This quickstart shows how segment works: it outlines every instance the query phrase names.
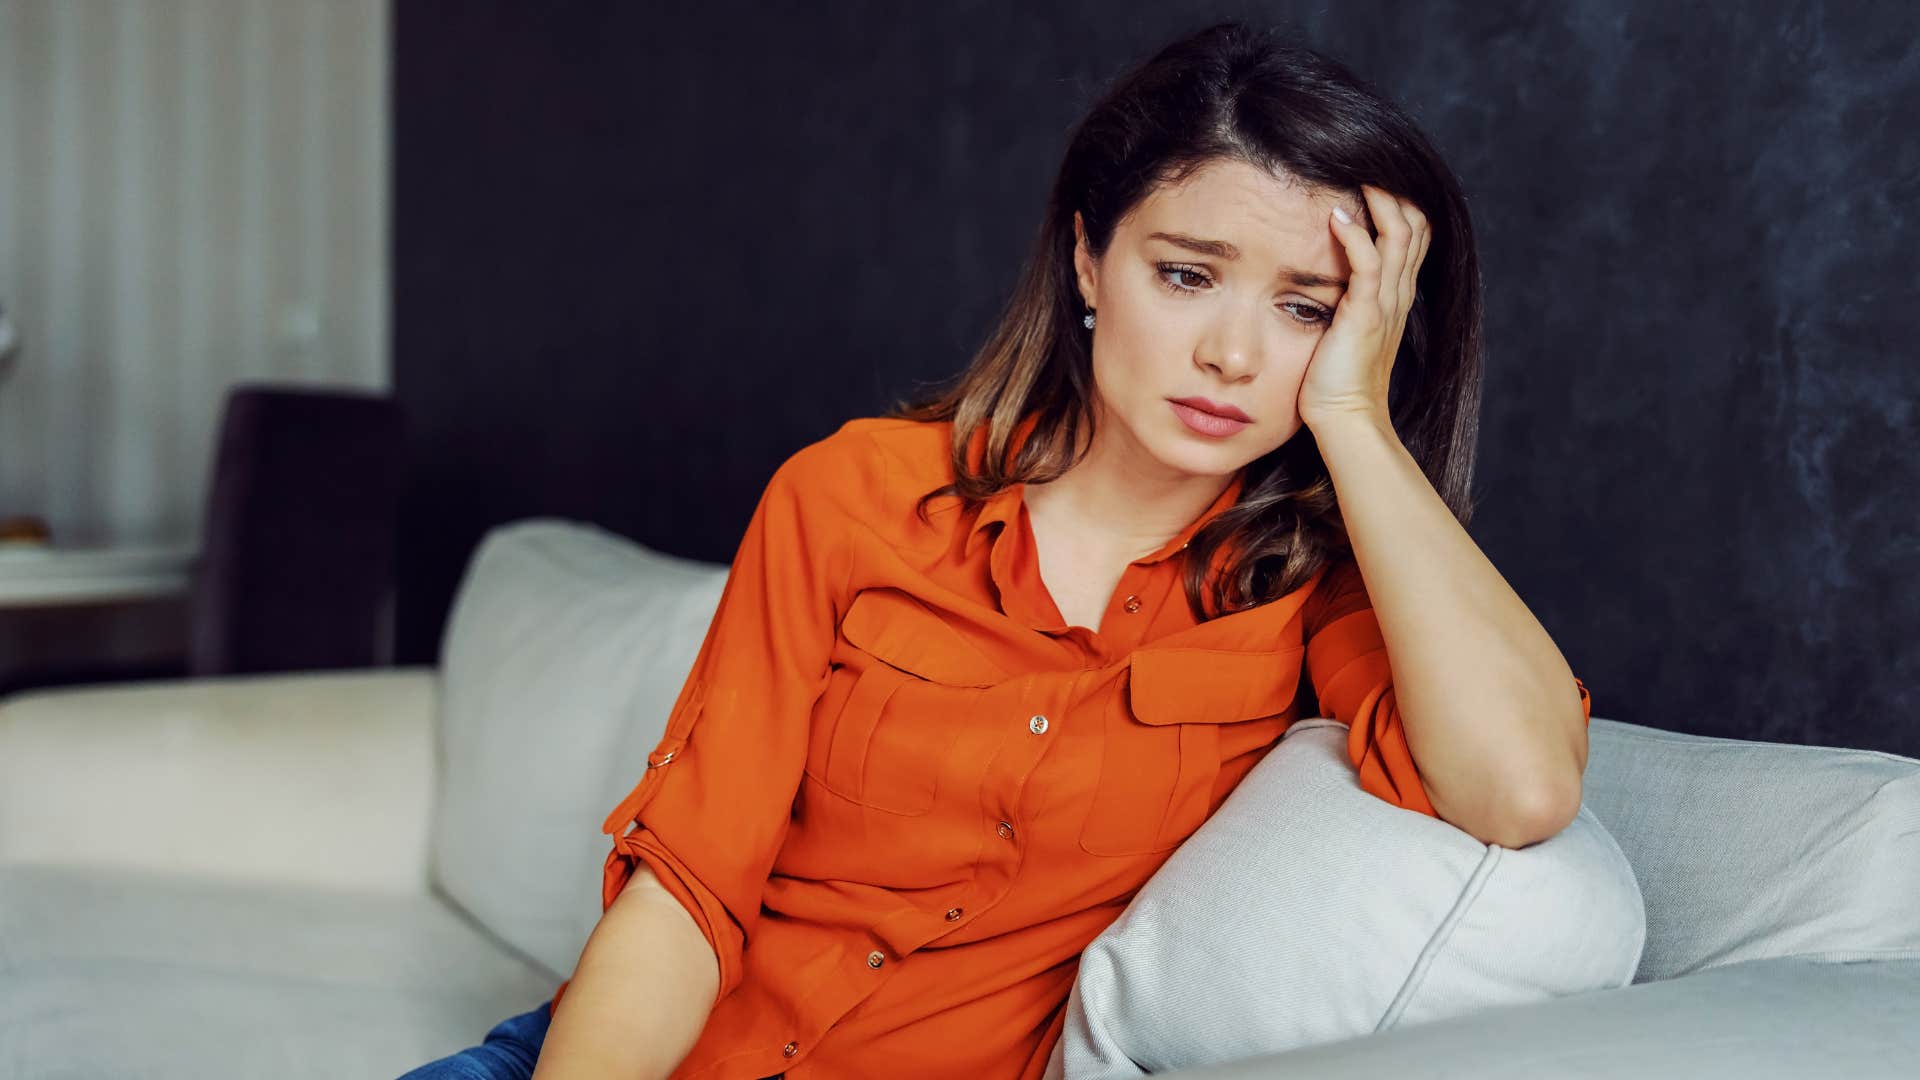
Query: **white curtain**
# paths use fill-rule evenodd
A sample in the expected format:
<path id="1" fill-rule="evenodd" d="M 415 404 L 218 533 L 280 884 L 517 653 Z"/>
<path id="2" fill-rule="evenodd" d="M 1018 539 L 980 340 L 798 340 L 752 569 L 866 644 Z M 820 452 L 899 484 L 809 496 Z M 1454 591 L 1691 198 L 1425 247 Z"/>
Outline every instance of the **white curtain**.
<path id="1" fill-rule="evenodd" d="M 60 544 L 188 544 L 197 542 L 223 393 L 235 381 L 265 379 L 385 389 L 388 385 L 389 16 L 387 0 L 0 0 L 0 295 L 23 339 L 17 370 L 0 388 L 0 516 L 31 513 L 48 519 Z"/>

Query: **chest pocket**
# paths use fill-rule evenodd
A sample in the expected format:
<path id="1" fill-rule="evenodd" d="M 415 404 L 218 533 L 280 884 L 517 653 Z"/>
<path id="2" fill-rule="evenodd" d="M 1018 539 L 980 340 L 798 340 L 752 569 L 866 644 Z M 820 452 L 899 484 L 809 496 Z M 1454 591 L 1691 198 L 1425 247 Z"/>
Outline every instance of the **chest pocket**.
<path id="1" fill-rule="evenodd" d="M 853 598 L 839 631 L 846 646 L 836 652 L 842 663 L 833 671 L 810 732 L 805 774 L 834 794 L 864 807 L 897 815 L 923 815 L 933 806 L 948 753 L 977 697 L 1006 675 L 936 611 L 901 589 L 864 589 Z"/>
<path id="2" fill-rule="evenodd" d="M 1125 706 L 1108 710 L 1101 747 L 1101 763 L 1091 808 L 1078 839 L 1083 850 L 1095 855 L 1135 855 L 1171 850 L 1193 833 L 1212 812 L 1213 788 L 1226 758 L 1275 742 L 1287 725 L 1300 680 L 1304 645 L 1248 651 L 1199 648 L 1143 648 L 1130 658 Z"/>

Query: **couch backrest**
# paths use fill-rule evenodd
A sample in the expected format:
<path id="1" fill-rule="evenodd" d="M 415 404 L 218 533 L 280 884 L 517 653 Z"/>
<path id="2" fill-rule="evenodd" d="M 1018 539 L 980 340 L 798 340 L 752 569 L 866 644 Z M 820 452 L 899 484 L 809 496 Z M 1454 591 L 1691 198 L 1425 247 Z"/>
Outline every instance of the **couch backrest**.
<path id="1" fill-rule="evenodd" d="M 641 776 L 717 606 L 729 568 L 660 554 L 589 524 L 533 518 L 489 532 L 470 562 L 451 613 L 441 664 L 440 789 L 436 800 L 433 870 L 440 888 L 507 942 L 565 978 L 599 915 L 602 869 L 611 841 L 598 827 Z M 1646 899 L 1647 937 L 1636 983 L 1742 960 L 1796 954 L 1831 960 L 1920 955 L 1920 762 L 1881 752 L 1697 737 L 1595 717 L 1583 801 L 1625 852 Z"/>
<path id="2" fill-rule="evenodd" d="M 1646 902 L 1647 938 L 1635 982 L 1653 981 L 1751 958 L 1794 956 L 1826 961 L 1920 957 L 1920 761 L 1885 752 L 1694 736 L 1594 717 L 1583 802 L 1614 836 L 1632 865 Z"/>
<path id="3" fill-rule="evenodd" d="M 494 933 L 562 979 L 570 974 L 601 911 L 601 872 L 612 841 L 598 827 L 641 776 L 717 606 L 728 567 L 666 556 L 591 525 L 554 519 L 532 519 L 497 527 L 482 539 L 459 587 L 443 644 L 438 742 L 441 783 L 435 800 L 432 870 L 437 887 Z"/>

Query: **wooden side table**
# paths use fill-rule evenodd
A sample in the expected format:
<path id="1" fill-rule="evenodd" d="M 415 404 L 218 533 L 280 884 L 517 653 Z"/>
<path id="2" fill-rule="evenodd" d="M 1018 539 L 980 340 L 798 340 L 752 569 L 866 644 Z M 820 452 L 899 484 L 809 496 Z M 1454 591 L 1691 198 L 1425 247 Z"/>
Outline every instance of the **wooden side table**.
<path id="1" fill-rule="evenodd" d="M 0 545 L 0 609 L 112 603 L 159 599 L 185 595 L 197 552 L 192 546 L 126 546 L 79 548 Z"/>
<path id="2" fill-rule="evenodd" d="M 131 546 L 68 548 L 0 543 L 0 697 L 22 689 L 68 684 L 173 677 L 185 672 L 191 574 L 198 552 L 190 546 Z"/>

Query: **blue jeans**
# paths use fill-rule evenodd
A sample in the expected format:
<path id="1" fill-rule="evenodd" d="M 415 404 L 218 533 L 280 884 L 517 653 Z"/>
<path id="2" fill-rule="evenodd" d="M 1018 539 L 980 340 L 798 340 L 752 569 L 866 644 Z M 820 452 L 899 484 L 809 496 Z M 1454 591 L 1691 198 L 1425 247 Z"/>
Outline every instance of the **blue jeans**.
<path id="1" fill-rule="evenodd" d="M 500 1021 L 486 1034 L 482 1043 L 413 1069 L 398 1080 L 530 1080 L 551 1020 L 550 1002 L 544 1001 L 532 1010 Z"/>
<path id="2" fill-rule="evenodd" d="M 502 1020 L 486 1034 L 483 1043 L 418 1067 L 403 1075 L 399 1080 L 530 1080 L 551 1021 L 550 1000 L 528 1012 Z M 783 1080 L 784 1072 L 762 1080 Z"/>

